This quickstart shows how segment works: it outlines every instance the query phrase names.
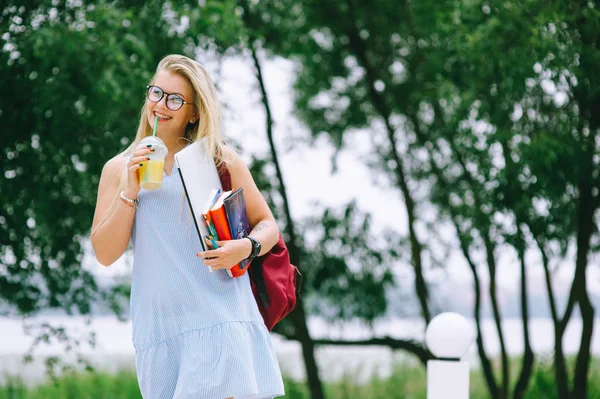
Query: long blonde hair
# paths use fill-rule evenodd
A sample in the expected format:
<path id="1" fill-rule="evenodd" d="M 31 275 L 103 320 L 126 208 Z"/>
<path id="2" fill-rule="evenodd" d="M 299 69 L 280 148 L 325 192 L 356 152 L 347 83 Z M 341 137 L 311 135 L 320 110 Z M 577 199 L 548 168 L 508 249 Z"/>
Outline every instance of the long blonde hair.
<path id="1" fill-rule="evenodd" d="M 183 140 L 190 142 L 202 140 L 206 151 L 212 155 L 218 168 L 222 167 L 230 161 L 223 149 L 225 144 L 221 130 L 220 109 L 215 86 L 207 71 L 200 63 L 188 57 L 176 54 L 164 56 L 158 65 L 154 77 L 160 72 L 164 71 L 181 76 L 187 80 L 193 89 L 193 104 L 198 114 L 199 119 L 194 123 L 188 123 Z M 114 158 L 124 157 L 128 158 L 133 152 L 143 138 L 152 135 L 152 128 L 146 116 L 146 101 L 144 100 L 140 115 L 140 120 L 134 140 L 125 150 L 118 154 Z M 120 172 L 118 189 L 115 194 L 115 198 L 112 204 L 96 228 L 100 227 L 111 215 L 119 198 L 119 193 L 127 187 L 127 166 Z"/>

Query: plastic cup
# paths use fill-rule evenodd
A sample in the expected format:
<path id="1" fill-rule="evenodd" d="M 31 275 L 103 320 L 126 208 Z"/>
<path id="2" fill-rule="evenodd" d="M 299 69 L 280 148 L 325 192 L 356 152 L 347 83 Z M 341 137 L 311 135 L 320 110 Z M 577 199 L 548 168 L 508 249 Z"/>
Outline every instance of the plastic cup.
<path id="1" fill-rule="evenodd" d="M 168 152 L 167 147 L 161 139 L 155 136 L 148 136 L 141 140 L 140 144 L 146 145 L 150 144 L 155 151 L 149 154 L 148 153 L 149 160 L 144 162 L 139 171 L 140 185 L 142 189 L 151 190 L 159 189 L 162 184 L 164 165 L 165 158 Z"/>

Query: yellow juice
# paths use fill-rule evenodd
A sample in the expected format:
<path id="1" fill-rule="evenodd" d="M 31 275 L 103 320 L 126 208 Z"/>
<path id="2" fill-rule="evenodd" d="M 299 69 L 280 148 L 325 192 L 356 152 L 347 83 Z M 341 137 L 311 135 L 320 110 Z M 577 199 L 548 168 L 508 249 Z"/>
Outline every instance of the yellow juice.
<path id="1" fill-rule="evenodd" d="M 140 182 L 140 186 L 145 189 L 150 190 L 161 188 L 164 166 L 164 160 L 150 160 L 143 163 L 139 170 Z"/>

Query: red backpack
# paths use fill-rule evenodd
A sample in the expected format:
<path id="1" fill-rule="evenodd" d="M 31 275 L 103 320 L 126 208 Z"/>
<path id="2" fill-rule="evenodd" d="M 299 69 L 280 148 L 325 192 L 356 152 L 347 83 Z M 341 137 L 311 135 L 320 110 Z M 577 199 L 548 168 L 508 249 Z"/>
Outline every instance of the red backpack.
<path id="1" fill-rule="evenodd" d="M 291 264 L 288 250 L 280 232 L 279 239 L 276 245 L 265 255 L 255 258 L 248 269 L 252 290 L 260 312 L 269 331 L 288 314 L 292 311 L 296 303 L 297 291 L 297 276 L 301 276 L 297 267 Z M 218 168 L 223 191 L 231 190 L 231 177 L 227 168 L 225 166 Z"/>

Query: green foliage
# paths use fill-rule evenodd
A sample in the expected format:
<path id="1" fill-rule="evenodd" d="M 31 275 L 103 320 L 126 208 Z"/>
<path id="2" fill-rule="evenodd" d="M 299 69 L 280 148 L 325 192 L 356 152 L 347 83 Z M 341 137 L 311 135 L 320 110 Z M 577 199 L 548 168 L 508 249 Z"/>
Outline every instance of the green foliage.
<path id="1" fill-rule="evenodd" d="M 71 373 L 59 378 L 55 382 L 28 388 L 21 381 L 12 379 L 0 390 L 0 399 L 71 399 L 69 398 L 78 399 L 118 399 L 141 398 L 136 377 L 134 371 L 120 371 L 119 373 L 113 374 L 96 372 L 90 373 Z"/>
<path id="2" fill-rule="evenodd" d="M 453 150 L 451 158 L 445 157 L 444 166 L 458 163 L 466 166 L 450 194 L 469 206 L 473 204 L 465 194 L 479 193 L 478 198 L 489 220 L 492 210 L 514 215 L 520 223 L 527 223 L 533 234 L 547 242 L 554 240 L 564 251 L 578 230 L 577 215 L 578 187 L 584 170 L 592 168 L 591 176 L 598 176 L 598 165 L 593 166 L 591 158 L 582 155 L 591 149 L 581 135 L 588 123 L 594 124 L 593 120 L 583 121 L 578 113 L 581 106 L 573 96 L 579 86 L 574 78 L 580 72 L 586 76 L 592 70 L 582 71 L 573 63 L 579 50 L 574 42 L 579 26 L 569 24 L 570 16 L 556 14 L 558 10 L 536 2 L 507 3 L 492 8 L 475 3 L 461 7 L 459 19 L 441 26 L 443 42 L 431 52 L 425 50 L 426 60 L 438 58 L 440 50 L 453 63 L 446 68 L 450 73 L 438 71 L 440 77 L 445 75 L 455 90 L 433 92 L 429 100 L 433 103 L 439 99 L 442 121 L 427 130 L 432 139 L 441 139 Z M 447 209 L 450 205 L 447 188 L 440 185 L 436 203 Z M 466 119 L 489 123 L 485 130 L 473 123 L 465 124 Z M 497 225 L 498 231 L 511 235 L 512 226 Z M 586 53 L 597 54 L 598 49 L 586 48 Z M 568 100 L 563 104 L 557 94 L 564 94 Z M 441 148 L 431 152 L 440 157 Z M 475 226 L 481 226 L 481 219 L 475 219 Z M 547 211 L 541 209 L 540 204 L 547 204 Z M 499 234 L 496 239 L 500 244 L 503 238 Z M 593 205 L 587 209 L 593 213 Z M 456 107 L 447 106 L 458 102 Z"/>
<path id="3" fill-rule="evenodd" d="M 89 234 L 96 198 L 96 191 L 102 166 L 125 147 L 135 135 L 145 89 L 160 59 L 168 53 L 194 54 L 193 43 L 203 36 L 199 26 L 190 18 L 197 30 L 193 34 L 178 28 L 179 20 L 175 11 L 167 12 L 162 2 L 61 2 L 39 1 L 21 7 L 9 6 L 0 14 L 0 31 L 4 32 L 4 51 L 0 55 L 0 83 L 4 95 L 0 99 L 0 111 L 7 134 L 0 135 L 0 145 L 2 149 L 0 187 L 2 206 L 0 218 L 0 304 L 7 304 L 18 313 L 32 313 L 39 309 L 60 307 L 69 312 L 88 313 L 98 290 L 92 276 L 81 268 L 83 242 Z M 209 2 L 204 9 L 196 8 L 199 18 L 221 22 L 231 20 L 226 2 Z M 217 28 L 212 24 L 210 33 L 216 35 Z"/>
<path id="4" fill-rule="evenodd" d="M 483 265 L 494 282 L 501 250 L 524 254 L 526 250 L 543 251 L 547 265 L 562 263 L 570 245 L 577 246 L 577 277 L 573 283 L 574 300 L 585 308 L 588 303 L 585 270 L 600 246 L 597 210 L 600 204 L 600 77 L 597 72 L 599 58 L 600 16 L 595 2 L 545 2 L 513 0 L 495 4 L 484 1 L 410 2 L 372 1 L 262 1 L 253 7 L 258 18 L 284 17 L 264 30 L 265 45 L 277 53 L 296 60 L 299 64 L 295 87 L 295 112 L 315 136 L 326 135 L 338 149 L 348 146 L 345 138 L 359 130 L 370 132 L 373 155 L 369 163 L 376 174 L 385 174 L 404 195 L 409 216 L 413 199 L 417 198 L 413 225 L 422 227 L 432 204 L 439 213 L 435 227 L 450 222 L 455 228 L 465 256 L 479 271 Z M 425 253 L 436 244 L 432 234 L 420 232 L 416 238 L 425 237 Z M 326 260 L 343 271 L 344 262 L 334 258 Z M 584 343 L 580 356 L 583 365 L 590 346 Z M 591 327 L 592 308 L 585 315 Z M 285 34 L 271 34 L 276 28 Z M 582 367 L 578 381 L 586 373 Z M 425 269 L 434 266 L 428 260 Z"/>
<path id="5" fill-rule="evenodd" d="M 508 239 L 514 245 L 523 247 L 523 236 L 514 241 L 513 223 L 500 223 L 499 218 L 516 218 L 546 243 L 555 242 L 562 251 L 555 255 L 561 257 L 578 232 L 578 201 L 581 189 L 593 191 L 594 201 L 584 203 L 584 213 L 592 216 L 599 202 L 600 176 L 598 134 L 599 83 L 593 65 L 597 66 L 600 52 L 594 39 L 598 36 L 598 11 L 592 3 L 582 6 L 575 2 L 552 4 L 529 1 L 516 1 L 493 5 L 480 1 L 419 2 L 398 4 L 387 1 L 367 2 L 353 1 L 289 2 L 277 0 L 261 2 L 254 6 L 255 15 L 272 22 L 265 27 L 255 25 L 264 32 L 265 44 L 274 51 L 298 61 L 299 65 L 295 88 L 296 113 L 315 136 L 326 134 L 338 148 L 345 146 L 344 137 L 361 128 L 371 130 L 375 171 L 395 176 L 397 165 L 391 162 L 391 139 L 380 124 L 391 123 L 396 142 L 407 144 L 407 151 L 400 154 L 407 162 L 409 179 L 428 188 L 428 199 L 448 215 L 453 215 L 467 236 L 491 235 L 495 247 Z M 579 187 L 584 180 L 591 186 Z"/>
<path id="6" fill-rule="evenodd" d="M 316 244 L 307 246 L 302 262 L 310 266 L 303 270 L 307 291 L 312 297 L 316 313 L 332 320 L 358 318 L 371 322 L 377 317 L 383 315 L 387 307 L 386 296 L 386 288 L 393 284 L 391 270 L 396 258 L 389 248 L 389 243 L 398 238 L 392 235 L 385 237 L 376 235 L 372 229 L 369 215 L 364 214 L 358 210 L 355 203 L 351 202 L 344 209 L 336 210 L 326 208 L 322 216 L 315 220 L 308 220 L 305 234 Z"/>
<path id="7" fill-rule="evenodd" d="M 99 399 L 103 398 L 126 399 L 141 398 L 134 371 L 122 371 L 115 374 L 101 373 L 99 372 L 72 374 L 59 378 L 56 382 L 28 388 L 22 382 L 13 379 L 0 388 L 0 399 L 57 399 L 76 398 Z M 390 375 L 385 377 L 373 376 L 365 381 L 361 380 L 355 373 L 349 372 L 339 380 L 325 383 L 324 388 L 328 399 L 375 399 L 379 398 L 426 399 L 426 373 L 423 367 L 400 362 L 393 369 Z M 550 363 L 544 363 L 535 368 L 525 399 L 556 399 L 554 372 Z M 282 398 L 291 399 L 310 399 L 310 394 L 305 383 L 284 376 L 286 395 Z M 474 369 L 471 374 L 471 399 L 485 399 L 489 398 L 483 378 L 478 369 Z M 597 359 L 594 359 L 590 373 L 590 386 L 589 399 L 600 399 L 600 368 Z"/>
<path id="8" fill-rule="evenodd" d="M 81 268 L 81 240 L 89 233 L 100 169 L 105 161 L 116 154 L 129 140 L 136 127 L 136 115 L 143 100 L 143 86 L 149 78 L 157 57 L 138 39 L 144 28 L 143 19 L 131 21 L 132 13 L 106 6 L 87 8 L 83 5 L 52 9 L 48 6 L 41 5 L 34 9 L 7 9 L 0 24 L 14 50 L 0 54 L 2 92 L 15 93 L 0 99 L 0 108 L 11 134 L 2 135 L 2 170 L 6 171 L 0 179 L 3 207 L 0 221 L 2 265 L 0 276 L 0 299 L 13 305 L 21 312 L 28 313 L 41 308 L 62 307 L 68 311 L 87 313 L 96 287 L 92 277 Z"/>

